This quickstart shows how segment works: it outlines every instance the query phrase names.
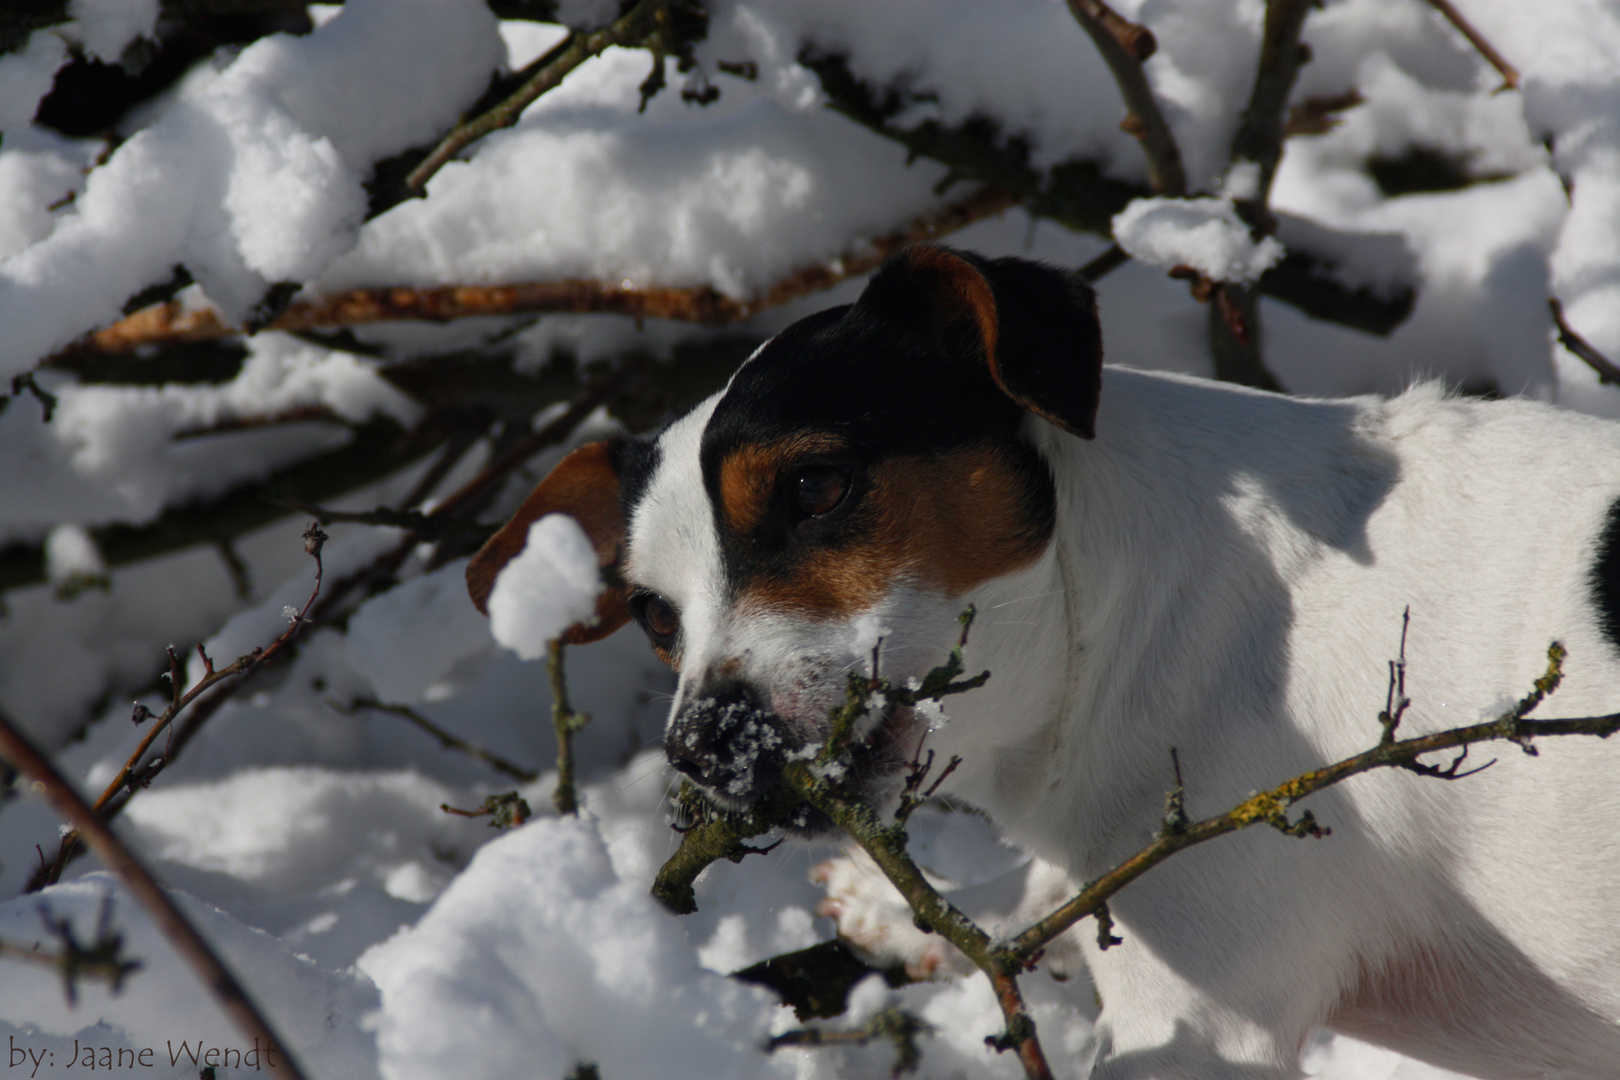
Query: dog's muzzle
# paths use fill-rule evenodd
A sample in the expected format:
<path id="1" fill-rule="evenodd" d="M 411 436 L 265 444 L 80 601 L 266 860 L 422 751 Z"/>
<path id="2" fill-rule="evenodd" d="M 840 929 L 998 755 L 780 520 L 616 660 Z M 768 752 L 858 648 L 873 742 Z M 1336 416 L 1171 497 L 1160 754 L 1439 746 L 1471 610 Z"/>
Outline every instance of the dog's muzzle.
<path id="1" fill-rule="evenodd" d="M 735 807 L 750 806 L 764 800 L 777 785 L 788 752 L 798 749 L 801 741 L 788 732 L 781 720 L 764 707 L 749 686 L 739 681 L 727 681 L 691 699 L 671 724 L 664 741 L 667 755 L 675 769 L 709 790 L 719 802 Z"/>

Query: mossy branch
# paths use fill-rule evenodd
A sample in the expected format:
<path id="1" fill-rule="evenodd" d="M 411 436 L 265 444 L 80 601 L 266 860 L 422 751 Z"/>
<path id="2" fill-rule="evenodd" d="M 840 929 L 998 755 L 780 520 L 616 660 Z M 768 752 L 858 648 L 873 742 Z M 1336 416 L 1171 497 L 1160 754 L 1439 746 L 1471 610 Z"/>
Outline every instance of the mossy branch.
<path id="1" fill-rule="evenodd" d="M 704 811 L 702 795 L 688 784 L 681 797 L 689 812 L 714 816 L 686 832 L 679 852 L 660 870 L 653 894 L 678 914 L 696 910 L 691 884 L 706 866 L 722 857 L 737 861 L 754 851 L 741 841 L 771 830 L 808 805 L 826 816 L 864 849 L 910 905 L 919 926 L 948 940 L 989 977 L 1007 1023 L 1004 1035 L 990 1041 L 999 1049 L 1016 1051 L 1031 1079 L 1051 1076 L 1016 978 L 1034 966 L 1045 946 L 1089 915 L 1096 918 L 1100 948 L 1120 943 L 1106 904 L 1118 891 L 1181 850 L 1262 823 L 1291 836 L 1321 838 L 1331 834 L 1308 810 L 1291 819 L 1288 811 L 1302 799 L 1349 778 L 1379 768 L 1399 768 L 1432 778 L 1456 781 L 1479 770 L 1458 771 L 1470 745 L 1507 739 L 1534 756 L 1536 738 L 1590 734 L 1605 738 L 1620 730 L 1620 714 L 1536 721 L 1526 718 L 1560 685 L 1566 652 L 1557 641 L 1548 647 L 1546 670 L 1513 707 L 1489 722 L 1403 739 L 1395 735 L 1408 701 L 1404 696 L 1405 634 L 1403 627 L 1401 660 L 1391 664 L 1388 700 L 1378 719 L 1384 735 L 1373 749 L 1296 777 L 1250 797 L 1223 814 L 1193 823 L 1187 820 L 1179 759 L 1172 750 L 1177 785 L 1167 796 L 1165 817 L 1156 840 L 1090 883 L 1080 893 L 1003 945 L 998 943 L 938 892 L 906 853 L 905 816 L 927 766 L 915 766 L 895 820 L 887 823 L 876 809 L 847 790 L 828 764 L 839 756 L 833 748 L 876 701 L 911 704 L 935 695 L 916 690 L 894 690 L 877 677 L 851 676 L 846 703 L 834 712 L 833 732 L 815 759 L 788 761 L 773 798 L 743 816 Z M 984 677 L 958 681 L 970 612 L 964 614 L 964 637 L 946 662 L 922 682 L 943 696 L 981 685 Z M 1463 751 L 1445 767 L 1419 762 L 1425 755 L 1458 748 Z"/>

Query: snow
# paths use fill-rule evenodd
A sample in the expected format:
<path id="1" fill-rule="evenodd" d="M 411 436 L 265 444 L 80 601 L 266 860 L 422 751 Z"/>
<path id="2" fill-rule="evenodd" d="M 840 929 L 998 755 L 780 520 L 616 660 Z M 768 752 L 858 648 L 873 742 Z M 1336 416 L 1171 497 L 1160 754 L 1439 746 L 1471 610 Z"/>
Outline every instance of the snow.
<path id="1" fill-rule="evenodd" d="M 414 703 L 428 696 L 441 696 L 453 689 L 443 684 L 460 667 L 464 672 L 492 651 L 491 627 L 467 602 L 465 576 L 467 560 L 461 559 L 412 580 L 366 602 L 352 618 L 345 636 L 348 663 L 371 681 L 380 700 L 396 703 Z M 433 636 L 421 634 L 418 627 L 431 624 L 439 631 Z"/>
<path id="2" fill-rule="evenodd" d="M 50 352 L 116 319 L 129 296 L 185 265 L 199 282 L 180 298 L 242 318 L 281 280 L 314 297 L 340 288 L 587 279 L 749 296 L 967 193 L 943 169 L 831 112 L 800 48 L 840 53 L 871 86 L 908 89 L 900 126 L 992 119 L 1038 170 L 1076 159 L 1139 185 L 1147 174 L 1108 69 L 1060 1 L 715 0 L 697 60 L 723 96 L 697 109 L 669 90 L 638 112 L 647 53 L 613 48 L 432 178 L 427 195 L 365 223 L 366 182 L 378 160 L 431 143 L 483 92 L 496 68 L 520 68 L 562 38 L 561 27 L 496 21 L 477 0 L 355 0 L 313 11 L 317 29 L 218 52 L 120 124 L 121 142 L 69 139 L 31 123 L 72 43 L 109 61 L 160 29 L 157 0 L 74 0 L 69 23 L 36 32 L 0 66 L 0 390 Z M 298 654 L 259 670 L 124 813 L 118 826 L 240 971 L 317 1076 L 562 1076 L 583 1060 L 615 1080 L 682 1075 L 878 1076 L 892 1063 L 886 1048 L 759 1051 L 797 1020 L 728 972 L 830 936 L 805 871 L 830 851 L 800 843 L 704 875 L 695 915 L 674 919 L 646 898 L 651 877 L 672 848 L 659 737 L 674 681 L 632 630 L 567 653 L 574 706 L 595 718 L 576 738 L 584 817 L 557 817 L 547 676 L 544 643 L 589 614 L 600 583 L 595 552 L 575 524 L 543 518 L 493 590 L 487 622 L 466 603 L 460 559 L 438 567 L 429 545 L 408 555 L 392 588 L 354 590 L 337 623 L 304 629 Z M 1116 219 L 1113 235 L 1135 258 L 1097 285 L 1110 361 L 1208 375 L 1207 311 L 1163 271 L 1183 262 L 1218 280 L 1252 281 L 1286 249 L 1328 259 L 1338 282 L 1386 295 L 1412 287 L 1417 306 L 1387 338 L 1320 322 L 1269 298 L 1261 301 L 1266 363 L 1297 394 L 1391 393 L 1422 377 L 1620 417 L 1620 393 L 1555 341 L 1547 298 L 1596 349 L 1620 360 L 1620 2 L 1468 0 L 1463 12 L 1522 72 L 1516 93 L 1430 5 L 1413 0 L 1336 0 L 1310 13 L 1296 101 L 1359 94 L 1328 131 L 1288 138 L 1271 193 L 1279 234 L 1254 244 L 1229 202 L 1253 194 L 1259 171 L 1225 153 L 1250 90 L 1263 0 L 1119 0 L 1159 42 L 1146 68 L 1187 163 L 1189 198 L 1137 200 Z M 384 377 L 390 359 L 505 348 L 530 372 L 564 352 L 585 363 L 713 344 L 720 332 L 652 320 L 575 316 L 359 328 L 348 348 L 272 332 L 248 338 L 241 372 L 221 384 L 115 385 L 39 368 L 55 417 L 25 391 L 0 410 L 0 545 L 42 545 L 48 580 L 5 593 L 0 622 L 0 703 L 86 792 L 100 792 L 146 732 L 129 723 L 132 698 L 161 711 L 168 644 L 182 655 L 187 686 L 203 676 L 196 641 L 220 664 L 274 641 L 311 595 L 315 568 L 289 519 L 236 542 L 250 585 L 243 597 L 221 552 L 207 545 L 109 570 L 94 540 L 102 528 L 139 527 L 348 441 L 347 425 L 385 416 L 407 429 L 432 415 Z M 133 901 L 88 858 L 39 898 L 17 894 L 61 823 L 27 788 L 0 804 L 0 941 L 40 941 L 39 899 L 87 933 L 109 892 L 115 924 L 144 965 L 121 996 L 87 981 L 69 1010 L 54 972 L 0 961 L 0 1035 L 54 1058 L 37 1075 L 64 1076 L 74 1044 L 156 1051 L 155 1076 L 196 1076 L 168 1043 L 240 1045 Z M 863 984 L 843 1025 L 896 1003 L 928 1020 L 921 1077 L 1015 1077 L 1017 1066 L 984 1048 L 1000 1016 L 982 979 L 900 988 Z M 930 871 L 969 887 L 1018 865 L 981 817 L 923 809 L 910 822 L 914 851 Z M 1108 243 L 1011 211 L 947 238 L 964 249 L 1080 266 Z M 1081 1076 L 1091 1051 L 1091 987 L 1035 975 L 1024 982 L 1058 1075 Z M 1350 1039 L 1324 1037 L 1306 1049 L 1304 1068 L 1323 1080 L 1444 1080 L 1449 1074 Z M 1389 195 L 1367 164 L 1435 153 L 1481 182 L 1458 189 Z M 335 524 L 323 557 L 328 588 L 397 547 L 399 530 Z M 350 707 L 366 697 L 405 706 L 540 778 L 520 785 L 390 713 Z M 516 788 L 537 817 L 514 833 L 441 812 Z M 735 332 L 754 339 L 859 292 L 859 280 L 762 314 Z M 423 466 L 347 497 L 347 510 L 399 504 Z M 601 25 L 617 12 L 606 0 L 570 0 L 561 11 L 573 26 Z M 562 448 L 503 491 L 483 521 L 513 508 Z M 324 410 L 333 420 L 214 430 L 296 410 Z M 435 492 L 441 498 L 488 460 L 481 446 Z M 759 67 L 752 83 L 719 72 L 740 59 Z M 546 413 L 502 422 L 533 430 Z"/>
<path id="3" fill-rule="evenodd" d="M 1212 281 L 1251 284 L 1285 254 L 1281 244 L 1269 236 L 1256 243 L 1231 203 L 1223 199 L 1207 198 L 1188 199 L 1148 198 L 1135 200 L 1114 218 L 1112 223 L 1115 240 L 1132 257 L 1148 265 L 1168 269 L 1183 265 L 1192 267 Z"/>
<path id="4" fill-rule="evenodd" d="M 49 92 L 56 72 L 68 59 L 66 46 L 59 36 L 47 30 L 39 30 L 31 34 L 24 49 L 0 57 L 0 133 L 8 133 L 27 124 L 33 119 L 39 100 Z"/>
<path id="5" fill-rule="evenodd" d="M 604 1076 L 665 1075 L 673 1061 L 691 1075 L 730 1077 L 791 1076 L 786 1059 L 760 1059 L 757 1043 L 779 1006 L 771 994 L 701 969 L 681 929 L 648 895 L 643 881 L 621 879 L 594 821 L 552 818 L 489 843 L 418 924 L 368 952 L 359 963 L 383 993 L 381 1015 L 375 1020 L 383 1074 L 391 1080 L 452 1076 L 477 1059 L 480 1075 L 495 1078 L 566 1075 L 581 1060 L 596 1063 Z M 521 909 L 526 917 L 514 924 L 510 912 Z"/>
<path id="6" fill-rule="evenodd" d="M 253 43 L 218 71 L 191 78 L 162 117 L 124 143 L 90 177 L 81 196 L 48 237 L 0 261 L 0 322 L 8 327 L 0 346 L 0 376 L 25 370 L 37 357 L 112 319 L 130 294 L 168 278 L 173 264 L 182 263 L 234 320 L 244 318 L 275 281 L 310 279 L 353 244 L 366 204 L 362 181 L 375 159 L 432 136 L 481 91 L 502 53 L 494 19 L 474 0 L 361 0 L 302 39 L 277 34 Z M 364 100 L 388 102 L 376 111 L 353 107 Z"/>
<path id="7" fill-rule="evenodd" d="M 72 29 L 87 53 L 107 63 L 116 63 L 128 45 L 140 38 L 150 38 L 155 30 L 160 9 L 158 0 L 70 0 L 67 13 L 73 17 Z"/>
<path id="8" fill-rule="evenodd" d="M 527 661 L 546 657 L 548 644 L 574 623 L 588 620 L 593 616 L 595 597 L 602 590 L 596 554 L 587 535 L 573 518 L 560 514 L 548 514 L 530 524 L 524 549 L 499 572 L 488 600 L 490 627 L 496 641 Z"/>

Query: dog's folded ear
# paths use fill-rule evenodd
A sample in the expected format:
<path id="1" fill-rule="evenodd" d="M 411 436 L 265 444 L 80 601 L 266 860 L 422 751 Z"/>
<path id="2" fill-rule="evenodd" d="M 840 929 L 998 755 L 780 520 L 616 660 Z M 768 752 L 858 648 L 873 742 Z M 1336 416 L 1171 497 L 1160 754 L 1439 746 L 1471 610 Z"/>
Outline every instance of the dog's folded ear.
<path id="1" fill-rule="evenodd" d="M 886 263 L 873 277 L 857 304 L 905 319 L 925 318 L 948 345 L 988 365 L 990 376 L 1003 393 L 1029 411 L 1070 432 L 1087 439 L 1094 437 L 1101 378 L 1102 348 L 1094 291 L 1077 275 L 1021 258 L 985 259 L 940 246 L 926 245 L 912 248 Z"/>
<path id="2" fill-rule="evenodd" d="M 626 525 L 620 501 L 620 484 L 611 442 L 604 441 L 583 445 L 564 458 L 525 500 L 508 523 L 495 533 L 470 562 L 466 572 L 469 594 L 479 611 L 486 614 L 488 597 L 501 570 L 524 549 L 531 523 L 550 513 L 562 513 L 575 519 L 590 539 L 601 568 L 610 569 L 609 582 L 598 597 L 594 621 L 572 625 L 563 636 L 569 644 L 583 644 L 608 636 L 631 618 L 626 593 L 615 572 L 622 554 Z"/>

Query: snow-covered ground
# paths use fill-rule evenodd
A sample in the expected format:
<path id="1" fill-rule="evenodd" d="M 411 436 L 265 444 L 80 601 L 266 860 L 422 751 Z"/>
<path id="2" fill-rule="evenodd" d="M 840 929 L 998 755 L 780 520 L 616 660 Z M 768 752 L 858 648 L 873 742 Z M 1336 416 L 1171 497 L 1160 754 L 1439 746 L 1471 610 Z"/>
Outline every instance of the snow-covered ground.
<path id="1" fill-rule="evenodd" d="M 114 152 L 30 124 L 70 41 L 107 58 L 153 27 L 158 0 L 74 0 L 79 20 L 0 60 L 0 378 L 116 318 L 128 297 L 185 264 L 203 297 L 238 319 L 278 280 L 306 282 L 309 296 L 360 285 L 521 282 L 583 277 L 639 285 L 707 285 L 738 298 L 943 204 L 944 169 L 826 109 L 816 77 L 795 60 L 810 41 L 871 83 L 929 92 L 901 120 L 991 118 L 1026 140 L 1037 168 L 1080 157 L 1135 183 L 1147 175 L 1110 74 L 1060 0 L 718 0 L 699 56 L 723 96 L 701 109 L 667 91 L 636 112 L 648 54 L 612 48 L 431 182 L 428 195 L 362 225 L 370 163 L 432 138 L 479 96 L 497 64 L 523 65 L 562 37 L 560 27 L 498 22 L 476 0 L 356 0 L 316 11 L 317 30 L 222 52 L 129 119 Z M 761 1051 L 796 1020 L 769 995 L 725 973 L 831 936 L 805 872 L 826 850 L 799 845 L 708 872 L 695 916 L 670 917 L 647 897 L 653 872 L 673 847 L 658 740 L 671 677 L 631 633 L 568 652 L 575 706 L 594 716 L 580 741 L 585 813 L 576 821 L 551 814 L 553 744 L 545 668 L 503 649 L 465 599 L 459 562 L 429 572 L 424 550 L 386 591 L 233 699 L 122 817 L 121 827 L 246 980 L 315 1077 L 558 1077 L 589 1061 L 606 1077 L 869 1076 L 888 1068 L 888 1048 Z M 1333 130 L 1289 139 L 1273 193 L 1283 248 L 1316 225 L 1334 230 L 1347 284 L 1416 284 L 1417 308 L 1388 338 L 1314 321 L 1280 302 L 1262 301 L 1265 359 L 1290 392 L 1392 392 L 1418 377 L 1536 397 L 1620 417 L 1620 393 L 1555 341 L 1547 298 L 1596 349 L 1620 359 L 1620 0 L 1456 0 L 1522 74 L 1520 90 L 1496 93 L 1502 78 L 1424 0 L 1331 0 L 1306 23 L 1311 52 L 1294 100 L 1360 93 Z M 176 434 L 237 416 L 321 405 L 342 417 L 414 420 L 420 408 L 378 375 L 378 360 L 266 332 L 230 383 L 157 386 L 79 385 L 57 370 L 36 377 L 59 400 L 49 425 L 26 392 L 0 413 L 0 543 L 46 543 L 57 583 L 102 572 L 86 528 L 139 523 L 343 442 L 335 427 L 308 422 L 187 440 Z M 8 592 L 0 619 L 0 702 L 88 792 L 100 791 L 136 745 L 128 700 L 163 670 L 165 644 L 229 659 L 274 638 L 311 586 L 298 520 L 264 528 L 237 545 L 256 590 L 243 601 L 219 552 L 199 547 L 125 568 L 65 601 L 44 585 Z M 1253 75 L 1261 0 L 1118 0 L 1160 44 L 1147 68 L 1181 148 L 1196 201 L 1139 203 L 1117 219 L 1118 240 L 1137 257 L 1099 284 L 1109 360 L 1207 375 L 1206 311 L 1163 271 L 1181 261 L 1236 280 L 1257 274 L 1280 253 L 1233 227 L 1226 153 Z M 18 896 L 59 822 L 26 787 L 0 806 L 0 942 L 43 941 L 39 905 L 89 931 L 106 896 L 140 969 L 119 996 L 86 982 L 70 1009 L 54 973 L 0 959 L 0 1026 L 12 1076 L 75 1076 L 92 1065 L 192 1078 L 208 1048 L 249 1049 L 114 880 L 87 858 L 41 895 Z M 849 1025 L 896 1001 L 928 1021 L 920 1076 L 1015 1076 L 1017 1067 L 984 1047 L 1000 1016 L 982 979 L 856 990 Z M 560 347 L 588 361 L 640 349 L 663 355 L 712 331 L 605 316 L 542 318 L 509 342 L 535 368 Z M 520 788 L 538 819 L 510 833 L 438 809 L 473 806 L 514 783 L 387 712 L 346 709 L 358 697 L 408 706 L 542 777 Z M 976 815 L 925 810 L 916 819 L 920 862 L 961 886 L 987 879 L 1016 861 Z M 1079 266 L 1107 243 L 1013 211 L 952 236 L 964 248 Z M 1081 1075 L 1089 1055 L 1090 986 L 1026 979 L 1045 1045 L 1060 1075 Z M 1436 1080 L 1448 1074 L 1348 1040 L 1324 1038 L 1305 1052 L 1307 1072 L 1336 1080 Z M 1455 190 L 1387 196 L 1366 165 L 1434 151 L 1491 180 Z M 508 325 L 362 329 L 397 353 L 474 345 Z M 330 581 L 398 542 L 393 529 L 335 525 L 325 559 Z M 745 329 L 757 337 L 859 290 L 857 281 L 759 316 Z M 563 616 L 510 625 L 501 637 L 529 656 Z M 344 507 L 370 509 L 409 490 L 413 473 L 353 495 Z M 753 82 L 717 75 L 720 61 L 757 63 Z M 575 0 L 564 13 L 588 21 L 615 6 Z M 550 528 L 552 550 L 578 539 Z"/>

